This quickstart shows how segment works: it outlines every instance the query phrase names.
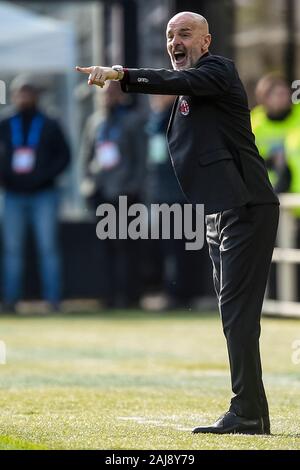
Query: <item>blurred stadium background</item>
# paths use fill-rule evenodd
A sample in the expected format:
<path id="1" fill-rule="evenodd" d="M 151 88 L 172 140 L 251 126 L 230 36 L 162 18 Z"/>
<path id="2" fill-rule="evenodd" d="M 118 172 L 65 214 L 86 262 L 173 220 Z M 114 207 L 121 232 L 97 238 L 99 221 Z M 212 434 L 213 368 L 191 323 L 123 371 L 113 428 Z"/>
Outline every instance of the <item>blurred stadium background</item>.
<path id="1" fill-rule="evenodd" d="M 95 236 L 95 221 L 87 209 L 79 189 L 82 172 L 82 163 L 80 159 L 80 147 L 83 128 L 89 115 L 101 105 L 96 93 L 88 87 L 83 79 L 74 73 L 74 64 L 102 63 L 107 64 L 121 63 L 129 66 L 170 67 L 165 49 L 165 26 L 168 19 L 174 12 L 186 9 L 199 11 L 208 18 L 213 36 L 212 51 L 234 58 L 247 89 L 251 108 L 255 105 L 254 89 L 259 78 L 269 72 L 279 72 L 290 82 L 300 76 L 299 63 L 299 53 L 300 3 L 296 0 L 281 1 L 237 0 L 191 1 L 152 1 L 127 0 L 123 1 L 75 2 L 38 2 L 0 2 L 2 25 L 0 39 L 1 78 L 7 85 L 7 102 L 9 106 L 8 88 L 13 77 L 20 73 L 27 72 L 36 76 L 44 89 L 42 100 L 43 107 L 58 118 L 66 133 L 72 149 L 72 165 L 60 182 L 63 193 L 61 208 L 61 232 L 64 272 L 64 299 L 98 298 L 101 273 L 99 255 L 95 256 L 99 243 Z M 197 274 L 197 281 L 190 289 L 192 297 L 213 297 L 209 263 L 205 249 L 198 253 L 193 253 L 193 269 Z M 24 295 L 26 299 L 39 298 L 39 287 L 34 250 L 29 240 L 27 252 L 26 274 Z M 144 288 L 153 287 L 159 290 L 156 280 L 160 277 L 147 272 L 144 276 Z M 140 110 L 145 114 L 149 103 L 145 97 L 135 97 Z M 290 287 L 293 267 L 289 265 L 281 278 L 288 279 Z M 285 287 L 282 300 L 296 300 L 289 297 L 296 293 Z"/>
<path id="2" fill-rule="evenodd" d="M 86 122 L 92 113 L 105 114 L 103 94 L 96 92 L 74 70 L 75 64 L 122 64 L 128 67 L 170 67 L 165 48 L 165 29 L 168 19 L 178 11 L 189 10 L 201 13 L 208 19 L 213 37 L 212 52 L 233 58 L 248 92 L 250 108 L 257 106 L 256 84 L 263 75 L 276 72 L 290 83 L 300 78 L 300 0 L 169 0 L 71 1 L 0 1 L 0 78 L 6 85 L 6 103 L 0 105 L 0 119 L 11 106 L 9 86 L 16 75 L 27 73 L 36 78 L 43 90 L 41 102 L 44 109 L 58 119 L 70 144 L 72 160 L 68 170 L 59 178 L 61 197 L 60 214 L 60 238 L 63 267 L 63 314 L 40 318 L 42 307 L 37 301 L 41 298 L 36 249 L 30 236 L 27 241 L 23 299 L 18 317 L 1 316 L 0 336 L 7 346 L 7 364 L 0 369 L 0 431 L 0 448 L 208 448 L 264 448 L 299 449 L 299 424 L 295 419 L 299 414 L 300 392 L 299 357 L 300 278 L 298 273 L 299 219 L 296 209 L 300 208 L 300 194 L 289 188 L 281 194 L 282 216 L 264 313 L 277 317 L 264 319 L 262 340 L 263 360 L 266 365 L 266 383 L 274 420 L 274 437 L 208 438 L 200 443 L 185 432 L 202 418 L 210 420 L 226 409 L 229 386 L 225 346 L 217 316 L 211 277 L 211 268 L 206 249 L 186 254 L 184 292 L 177 313 L 172 312 L 172 304 L 164 303 L 164 269 L 155 248 L 140 240 L 130 253 L 133 259 L 140 252 L 138 301 L 130 309 L 113 311 L 101 306 L 101 294 L 106 275 L 103 250 L 95 232 L 95 218 L 80 189 L 83 176 L 82 145 Z M 148 97 L 136 96 L 131 104 L 145 122 L 150 112 Z M 153 254 L 154 263 L 143 257 L 148 250 Z M 165 310 L 162 314 L 147 313 L 143 310 Z M 4 203 L 0 196 L 0 215 Z"/>

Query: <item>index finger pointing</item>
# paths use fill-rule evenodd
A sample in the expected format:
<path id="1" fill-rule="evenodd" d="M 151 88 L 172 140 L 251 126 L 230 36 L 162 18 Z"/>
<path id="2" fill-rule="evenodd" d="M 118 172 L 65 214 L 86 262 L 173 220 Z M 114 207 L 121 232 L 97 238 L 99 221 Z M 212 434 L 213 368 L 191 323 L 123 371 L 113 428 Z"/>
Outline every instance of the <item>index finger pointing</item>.
<path id="1" fill-rule="evenodd" d="M 76 70 L 78 71 L 86 74 L 90 74 L 92 71 L 93 67 L 84 67 L 76 66 Z"/>

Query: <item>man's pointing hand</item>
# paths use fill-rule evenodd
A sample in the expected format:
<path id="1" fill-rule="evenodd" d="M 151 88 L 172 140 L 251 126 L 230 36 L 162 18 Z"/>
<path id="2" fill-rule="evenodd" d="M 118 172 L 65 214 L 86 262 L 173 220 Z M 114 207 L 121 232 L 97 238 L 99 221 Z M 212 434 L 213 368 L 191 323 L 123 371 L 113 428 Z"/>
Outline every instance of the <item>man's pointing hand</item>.
<path id="1" fill-rule="evenodd" d="M 101 88 L 105 85 L 105 81 L 110 80 L 114 80 L 118 79 L 118 72 L 115 70 L 109 67 L 93 66 L 88 67 L 84 67 L 76 66 L 76 70 L 82 73 L 88 74 L 89 75 L 88 80 L 88 84 L 91 85 L 96 85 L 101 87 Z"/>

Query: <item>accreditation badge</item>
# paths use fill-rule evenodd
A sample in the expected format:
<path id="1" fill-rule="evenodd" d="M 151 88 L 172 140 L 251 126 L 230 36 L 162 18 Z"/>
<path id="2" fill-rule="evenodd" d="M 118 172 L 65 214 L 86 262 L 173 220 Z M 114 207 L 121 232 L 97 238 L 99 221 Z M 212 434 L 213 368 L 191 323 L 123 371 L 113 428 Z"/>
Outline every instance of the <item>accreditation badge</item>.
<path id="1" fill-rule="evenodd" d="M 15 149 L 12 158 L 12 168 L 13 172 L 20 174 L 26 174 L 32 172 L 35 165 L 36 158 L 36 154 L 34 150 L 34 149 L 27 147 L 22 147 Z"/>
<path id="2" fill-rule="evenodd" d="M 98 144 L 96 148 L 96 159 L 99 167 L 106 170 L 111 169 L 116 166 L 120 163 L 121 157 L 118 145 L 114 142 L 106 141 Z"/>

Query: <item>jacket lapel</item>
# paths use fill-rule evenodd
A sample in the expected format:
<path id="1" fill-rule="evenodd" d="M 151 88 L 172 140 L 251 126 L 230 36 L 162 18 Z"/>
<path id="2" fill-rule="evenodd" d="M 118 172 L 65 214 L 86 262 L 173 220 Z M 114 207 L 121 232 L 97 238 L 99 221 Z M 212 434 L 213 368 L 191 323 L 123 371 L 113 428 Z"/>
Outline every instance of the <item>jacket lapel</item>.
<path id="1" fill-rule="evenodd" d="M 171 129 L 171 128 L 175 114 L 177 108 L 178 102 L 180 97 L 178 95 L 175 100 L 173 105 L 171 114 L 167 130 L 166 135 L 168 135 Z M 195 63 L 195 67 L 196 69 L 199 65 L 202 59 L 211 55 L 209 51 L 202 56 L 200 58 L 196 64 Z"/>
<path id="2" fill-rule="evenodd" d="M 174 102 L 171 113 L 168 125 L 166 134 L 168 135 L 171 128 L 171 127 L 174 117 L 177 107 L 178 102 L 179 100 L 179 96 L 177 96 Z"/>

